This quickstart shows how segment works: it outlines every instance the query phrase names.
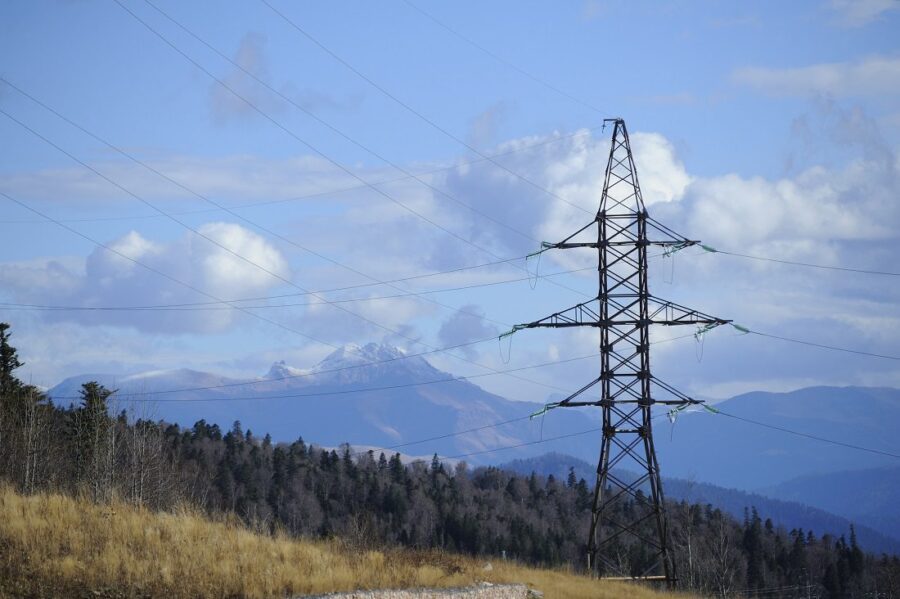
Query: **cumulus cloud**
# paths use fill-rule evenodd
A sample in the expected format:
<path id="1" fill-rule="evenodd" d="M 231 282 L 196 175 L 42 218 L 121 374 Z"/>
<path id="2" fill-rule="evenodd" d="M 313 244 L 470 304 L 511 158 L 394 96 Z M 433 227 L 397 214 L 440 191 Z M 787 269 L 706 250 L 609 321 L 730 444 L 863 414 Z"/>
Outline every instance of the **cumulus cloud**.
<path id="1" fill-rule="evenodd" d="M 482 215 L 456 209 L 462 228 L 479 243 L 488 244 L 504 255 L 523 255 L 535 250 L 540 242 L 562 239 L 591 220 L 598 207 L 609 150 L 606 134 L 598 137 L 589 131 L 581 131 L 574 135 L 564 136 L 558 133 L 551 136 L 523 138 L 500 144 L 495 151 L 504 157 L 496 159 L 511 171 L 523 174 L 525 181 L 486 161 L 464 164 L 446 174 L 438 183 L 456 198 L 477 208 Z M 645 202 L 649 205 L 679 199 L 691 179 L 678 159 L 670 142 L 658 134 L 633 133 L 632 142 L 635 155 L 642 165 L 640 177 Z M 577 263 L 577 257 L 570 254 L 553 258 L 568 266 Z M 434 201 L 449 205 L 446 200 L 437 196 Z"/>
<path id="2" fill-rule="evenodd" d="M 866 173 L 871 170 L 865 165 L 854 165 L 838 177 L 824 168 L 812 168 L 795 179 L 767 180 L 758 177 L 747 179 L 733 174 L 696 182 L 691 190 L 688 206 L 687 228 L 712 243 L 723 243 L 735 247 L 752 247 L 778 240 L 796 240 L 801 243 L 885 238 L 893 233 L 890 226 L 872 216 L 874 206 L 867 206 L 865 202 L 848 203 L 843 200 L 865 183 Z"/>
<path id="3" fill-rule="evenodd" d="M 824 115 L 842 125 L 832 133 L 828 127 L 814 126 L 821 143 L 840 146 L 843 153 L 853 155 L 838 166 L 808 165 L 795 174 L 775 178 L 749 177 L 733 174 L 693 179 L 680 201 L 657 206 L 653 216 L 676 230 L 720 249 L 753 255 L 818 264 L 895 271 L 900 237 L 894 225 L 900 218 L 894 191 L 900 168 L 896 153 L 870 130 L 865 114 L 851 117 L 857 130 L 848 129 L 847 120 L 839 117 L 853 112 Z M 675 284 L 667 287 L 657 278 L 651 281 L 651 291 L 762 332 L 838 346 L 892 354 L 900 325 L 896 315 L 897 290 L 884 278 L 713 255 L 690 250 L 681 258 Z M 665 344 L 656 351 L 659 374 L 699 396 L 724 396 L 736 389 L 763 388 L 786 390 L 817 380 L 821 384 L 899 384 L 900 372 L 890 363 L 790 344 L 766 338 L 716 331 L 707 337 L 702 366 L 677 344 Z M 697 376 L 686 378 L 684 372 L 697 372 Z"/>
<path id="4" fill-rule="evenodd" d="M 814 103 L 810 112 L 795 119 L 792 129 L 801 149 L 791 160 L 798 165 L 810 163 L 794 174 L 775 179 L 741 176 L 734 174 L 696 179 L 686 189 L 683 200 L 667 216 L 681 219 L 689 231 L 711 242 L 763 251 L 774 244 L 795 258 L 804 253 L 810 258 L 829 247 L 834 249 L 841 244 L 891 240 L 897 237 L 894 224 L 900 216 L 894 192 L 900 171 L 900 162 L 894 150 L 882 137 L 874 120 L 859 108 L 845 109 L 830 100 L 821 100 Z M 836 148 L 827 153 L 823 148 Z"/>
<path id="5" fill-rule="evenodd" d="M 151 241 L 134 230 L 107 244 L 121 256 L 99 247 L 88 255 L 79 270 L 53 259 L 41 264 L 5 264 L 0 267 L 0 280 L 18 302 L 83 308 L 135 306 L 207 302 L 211 299 L 122 257 L 123 255 L 220 299 L 232 299 L 263 294 L 281 284 L 277 279 L 246 261 L 239 259 L 204 239 L 188 235 L 169 243 Z M 123 311 L 101 310 L 50 311 L 41 313 L 48 321 L 72 321 L 84 324 L 123 326 L 154 332 L 220 332 L 235 323 L 236 311 L 216 306 L 216 310 Z M 204 235 L 280 277 L 290 277 L 287 261 L 278 250 L 261 237 L 235 224 L 217 222 L 204 225 L 198 229 Z"/>
<path id="6" fill-rule="evenodd" d="M 894 57 L 874 56 L 855 62 L 826 63 L 794 68 L 743 67 L 735 71 L 732 76 L 734 82 L 777 96 L 807 96 L 817 94 L 826 94 L 837 97 L 857 96 L 894 96 L 900 93 L 900 58 Z"/>

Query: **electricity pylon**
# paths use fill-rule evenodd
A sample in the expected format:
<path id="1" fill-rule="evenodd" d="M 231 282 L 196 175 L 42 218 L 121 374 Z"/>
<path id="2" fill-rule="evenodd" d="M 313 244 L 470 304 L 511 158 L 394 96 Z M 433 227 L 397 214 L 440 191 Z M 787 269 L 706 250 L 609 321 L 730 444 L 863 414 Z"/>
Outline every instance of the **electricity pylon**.
<path id="1" fill-rule="evenodd" d="M 699 325 L 701 332 L 728 322 L 650 295 L 647 280 L 647 247 L 660 246 L 670 253 L 699 243 L 681 236 L 650 218 L 644 205 L 624 120 L 617 118 L 604 121 L 613 123 L 612 141 L 599 209 L 594 220 L 558 243 L 542 243 L 541 252 L 553 249 L 594 248 L 598 253 L 599 292 L 596 298 L 530 323 L 516 325 L 510 333 L 529 328 L 596 327 L 600 332 L 601 375 L 562 401 L 548 404 L 544 410 L 565 407 L 602 406 L 602 440 L 594 492 L 588 547 L 588 570 L 602 576 L 616 575 L 632 578 L 664 580 L 672 587 L 677 579 L 670 548 L 662 485 L 653 440 L 651 410 L 654 405 L 664 405 L 675 411 L 700 402 L 687 396 L 651 375 L 649 325 Z M 610 508 L 619 501 L 629 502 L 623 506 L 624 522 L 610 518 Z M 582 396 L 598 384 L 600 388 L 599 400 Z M 636 472 L 636 478 L 630 478 L 629 470 Z M 596 241 L 591 233 L 596 224 Z M 642 491 L 649 486 L 649 497 Z"/>

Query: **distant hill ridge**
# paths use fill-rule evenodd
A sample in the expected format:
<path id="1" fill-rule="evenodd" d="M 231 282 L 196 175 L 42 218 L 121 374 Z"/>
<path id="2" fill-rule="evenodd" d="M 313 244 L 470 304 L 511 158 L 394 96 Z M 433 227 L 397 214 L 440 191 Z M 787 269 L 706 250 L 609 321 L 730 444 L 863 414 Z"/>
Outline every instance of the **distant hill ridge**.
<path id="1" fill-rule="evenodd" d="M 814 531 L 818 534 L 829 533 L 835 536 L 848 535 L 851 522 L 855 527 L 860 545 L 871 552 L 895 554 L 900 553 L 900 539 L 866 525 L 858 519 L 848 519 L 799 502 L 780 500 L 754 493 L 750 493 L 682 479 L 664 477 L 665 496 L 668 500 L 683 501 L 690 503 L 711 504 L 739 519 L 744 517 L 745 510 L 755 506 L 763 518 L 771 518 L 774 524 L 783 526 L 788 530 L 795 528 Z M 499 467 L 523 475 L 533 472 L 545 476 L 552 475 L 561 481 L 566 481 L 570 466 L 578 479 L 584 478 L 591 485 L 596 478 L 596 467 L 571 456 L 553 452 L 538 457 L 514 460 Z"/>

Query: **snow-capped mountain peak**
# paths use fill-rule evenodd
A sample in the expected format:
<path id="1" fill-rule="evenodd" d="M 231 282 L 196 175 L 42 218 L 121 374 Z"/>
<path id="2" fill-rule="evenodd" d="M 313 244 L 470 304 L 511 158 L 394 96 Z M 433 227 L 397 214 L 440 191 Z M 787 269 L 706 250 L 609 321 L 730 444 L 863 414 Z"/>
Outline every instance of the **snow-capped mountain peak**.
<path id="1" fill-rule="evenodd" d="M 410 357 L 406 350 L 388 344 L 372 342 L 362 346 L 355 344 L 347 344 L 331 353 L 312 369 L 321 378 L 334 378 L 343 382 L 360 382 L 378 379 L 413 379 L 433 378 L 442 374 L 419 355 Z"/>

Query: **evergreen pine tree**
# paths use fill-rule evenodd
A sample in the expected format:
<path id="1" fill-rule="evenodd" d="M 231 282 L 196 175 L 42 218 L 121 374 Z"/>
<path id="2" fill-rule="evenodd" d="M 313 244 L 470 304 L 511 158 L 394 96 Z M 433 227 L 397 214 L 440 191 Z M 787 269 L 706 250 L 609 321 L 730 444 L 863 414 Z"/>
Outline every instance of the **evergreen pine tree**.
<path id="1" fill-rule="evenodd" d="M 570 489 L 574 488 L 577 483 L 577 478 L 575 474 L 575 470 L 574 467 L 570 466 L 567 478 L 567 482 L 566 486 Z"/>
<path id="2" fill-rule="evenodd" d="M 74 414 L 74 433 L 77 473 L 80 481 L 87 484 L 96 500 L 109 491 L 112 464 L 109 454 L 111 448 L 109 435 L 112 428 L 112 420 L 108 413 L 108 399 L 115 393 L 94 380 L 83 384 L 80 393 L 80 405 Z"/>
<path id="3" fill-rule="evenodd" d="M 13 372 L 24 364 L 18 358 L 16 348 L 9 344 L 10 333 L 6 332 L 10 329 L 9 323 L 0 323 L 0 398 L 10 398 L 21 389 L 22 383 L 14 376 Z"/>

